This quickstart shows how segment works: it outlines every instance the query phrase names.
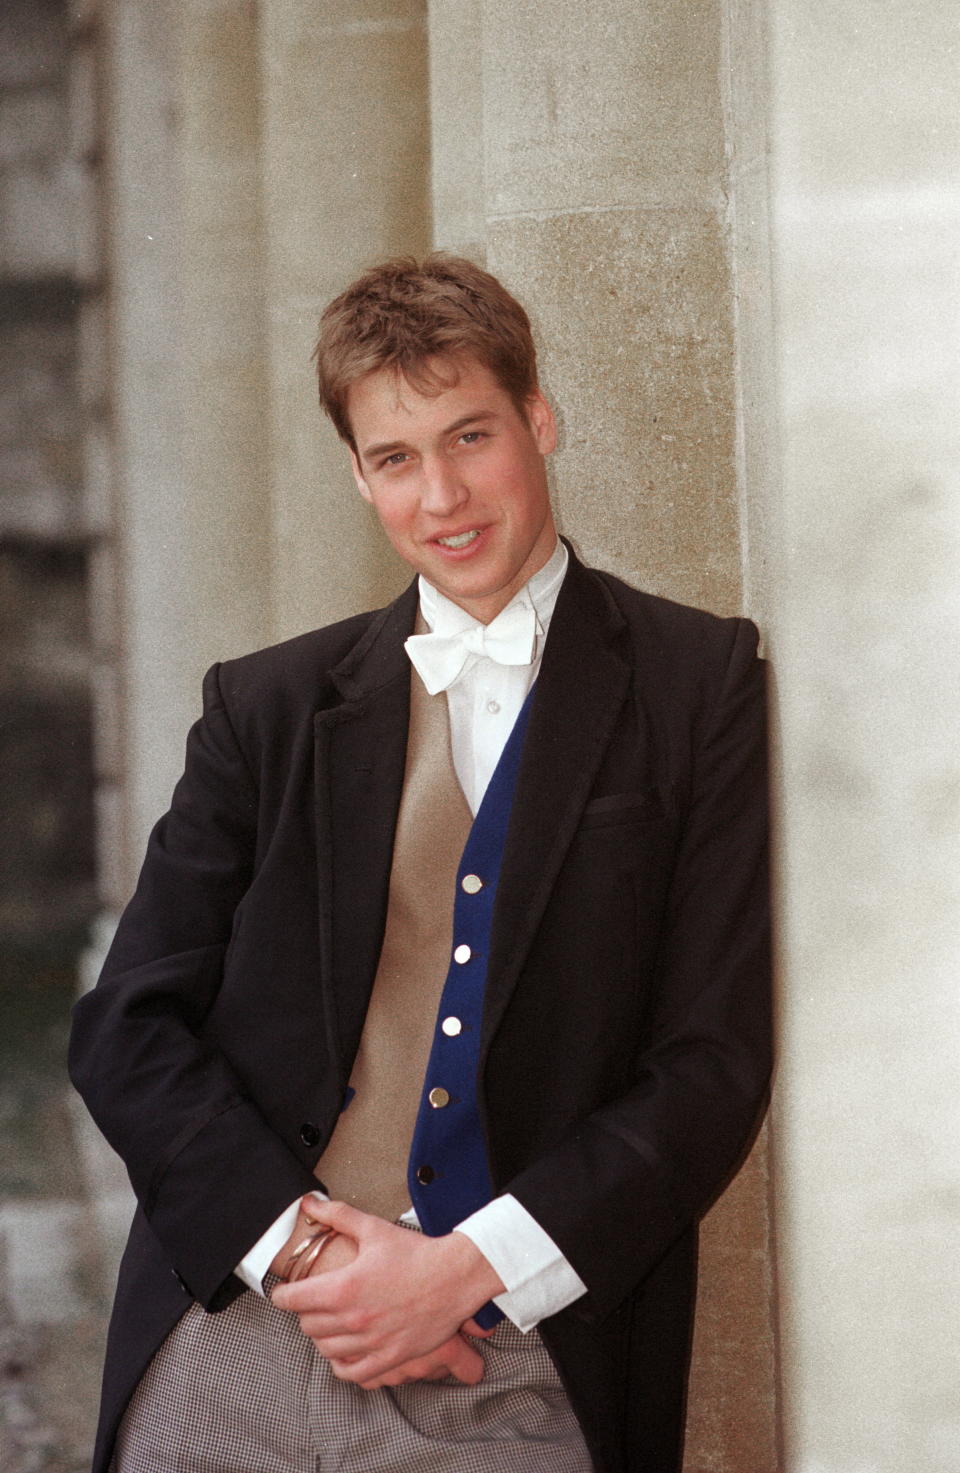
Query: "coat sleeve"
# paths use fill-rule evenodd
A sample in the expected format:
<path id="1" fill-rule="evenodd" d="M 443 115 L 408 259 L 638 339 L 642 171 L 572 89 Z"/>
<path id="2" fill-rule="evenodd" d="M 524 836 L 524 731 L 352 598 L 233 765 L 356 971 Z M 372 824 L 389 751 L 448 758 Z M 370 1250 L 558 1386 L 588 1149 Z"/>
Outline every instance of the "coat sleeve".
<path id="1" fill-rule="evenodd" d="M 582 1119 L 551 1149 L 505 1185 L 552 1237 L 589 1288 L 571 1312 L 589 1319 L 602 1318 L 636 1287 L 681 1234 L 707 1209 L 739 1164 L 765 1103 L 771 1060 L 771 1039 L 766 735 L 763 663 L 756 658 L 756 630 L 746 621 L 729 621 L 722 675 L 693 751 L 689 790 L 669 890 L 642 1043 L 628 1091 Z"/>
<path id="2" fill-rule="evenodd" d="M 97 987 L 77 1004 L 70 1050 L 70 1074 L 106 1138 L 123 1159 L 148 1224 L 191 1294 L 209 1308 L 222 1307 L 240 1287 L 230 1272 L 261 1233 L 296 1196 L 316 1181 L 269 1127 L 222 1054 L 204 1041 L 203 1024 L 220 988 L 236 908 L 249 883 L 256 849 L 257 787 L 237 743 L 220 690 L 218 666 L 204 680 L 204 713 L 188 737 L 185 771 L 175 791 L 170 809 L 153 830 L 135 895 L 123 915 Z"/>

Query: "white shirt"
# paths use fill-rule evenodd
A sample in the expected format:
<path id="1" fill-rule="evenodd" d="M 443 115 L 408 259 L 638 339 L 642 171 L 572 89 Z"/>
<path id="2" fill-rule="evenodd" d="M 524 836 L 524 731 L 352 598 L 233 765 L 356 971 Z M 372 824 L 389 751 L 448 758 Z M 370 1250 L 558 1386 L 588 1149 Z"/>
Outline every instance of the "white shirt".
<path id="1" fill-rule="evenodd" d="M 511 603 L 529 602 L 536 612 L 538 627 L 533 662 L 526 666 L 503 666 L 487 657 L 471 655 L 461 675 L 447 691 L 453 761 L 457 776 L 474 816 L 522 706 L 538 674 L 552 614 L 568 562 L 567 550 L 559 541 L 550 559 L 515 596 Z M 543 1318 L 564 1308 L 586 1292 L 586 1287 L 547 1233 L 511 1194 L 501 1195 L 456 1226 L 477 1245 L 508 1290 L 494 1301 L 521 1330 L 529 1330 Z M 261 1293 L 263 1274 L 294 1228 L 300 1197 L 273 1224 L 235 1269 L 247 1285 Z M 478 621 L 420 577 L 420 610 L 430 631 L 446 635 L 473 627 Z M 416 1221 L 412 1208 L 404 1216 Z"/>

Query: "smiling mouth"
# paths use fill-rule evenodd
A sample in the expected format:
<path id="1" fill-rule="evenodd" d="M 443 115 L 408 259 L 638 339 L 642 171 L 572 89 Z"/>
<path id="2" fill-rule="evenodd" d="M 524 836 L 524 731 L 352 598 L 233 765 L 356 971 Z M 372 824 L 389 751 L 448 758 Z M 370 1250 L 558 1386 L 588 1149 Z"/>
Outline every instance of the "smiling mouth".
<path id="1" fill-rule="evenodd" d="M 437 538 L 436 541 L 441 545 L 456 550 L 464 548 L 476 539 L 480 534 L 479 529 L 473 529 L 454 536 Z"/>

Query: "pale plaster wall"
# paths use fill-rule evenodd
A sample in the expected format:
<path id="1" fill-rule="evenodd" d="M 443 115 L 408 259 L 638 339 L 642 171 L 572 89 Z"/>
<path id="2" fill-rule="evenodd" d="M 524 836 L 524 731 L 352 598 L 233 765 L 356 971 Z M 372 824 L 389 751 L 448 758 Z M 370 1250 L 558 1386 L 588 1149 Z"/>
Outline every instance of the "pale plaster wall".
<path id="1" fill-rule="evenodd" d="M 786 1445 L 790 1473 L 954 1473 L 960 1465 L 960 1173 L 957 1062 L 960 1031 L 960 759 L 956 737 L 960 712 L 960 419 L 956 381 L 960 338 L 960 127 L 956 105 L 960 32 L 955 8 L 934 2 L 889 6 L 850 0 L 773 0 L 774 219 L 782 456 L 784 564 L 774 621 L 783 731 L 782 1045 L 777 1138 Z"/>

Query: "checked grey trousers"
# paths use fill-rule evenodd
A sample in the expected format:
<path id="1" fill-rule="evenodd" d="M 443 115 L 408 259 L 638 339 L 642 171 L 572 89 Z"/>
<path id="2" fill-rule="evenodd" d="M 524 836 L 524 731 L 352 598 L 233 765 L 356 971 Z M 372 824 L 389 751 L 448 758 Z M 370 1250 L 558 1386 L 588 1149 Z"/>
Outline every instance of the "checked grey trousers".
<path id="1" fill-rule="evenodd" d="M 111 1473 L 357 1473 L 592 1473 L 592 1463 L 555 1368 L 536 1330 L 523 1334 L 505 1320 L 487 1341 L 474 1341 L 485 1360 L 485 1378 L 474 1388 L 449 1380 L 367 1391 L 337 1379 L 299 1327 L 298 1318 L 250 1291 L 213 1316 L 194 1304 L 160 1347 L 143 1376 L 120 1427 Z"/>

